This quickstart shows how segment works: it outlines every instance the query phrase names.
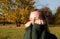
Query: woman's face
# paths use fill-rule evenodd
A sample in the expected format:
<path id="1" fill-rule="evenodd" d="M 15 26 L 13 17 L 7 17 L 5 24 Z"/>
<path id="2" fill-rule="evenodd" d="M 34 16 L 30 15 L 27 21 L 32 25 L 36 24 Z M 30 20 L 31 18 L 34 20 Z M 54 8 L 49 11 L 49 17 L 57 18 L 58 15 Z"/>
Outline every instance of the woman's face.
<path id="1" fill-rule="evenodd" d="M 35 11 L 31 12 L 30 16 L 30 20 L 33 21 L 39 19 L 39 12 L 38 11 Z"/>

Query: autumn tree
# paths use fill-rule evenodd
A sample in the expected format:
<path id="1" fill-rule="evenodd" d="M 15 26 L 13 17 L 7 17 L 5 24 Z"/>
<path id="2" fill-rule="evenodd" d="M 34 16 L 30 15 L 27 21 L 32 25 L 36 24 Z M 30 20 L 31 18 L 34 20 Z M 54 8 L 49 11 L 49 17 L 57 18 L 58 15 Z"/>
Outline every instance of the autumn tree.
<path id="1" fill-rule="evenodd" d="M 55 15 L 56 19 L 55 21 L 57 22 L 54 23 L 59 24 L 60 24 L 60 7 L 59 8 L 58 6 L 57 11 Z"/>
<path id="2" fill-rule="evenodd" d="M 7 11 L 5 10 L 7 10 L 5 5 L 6 5 L 4 0 L 0 0 L 0 15 L 1 15 L 0 19 L 1 17 L 0 22 L 4 23 L 3 24 L 4 26 L 6 21 L 7 21 L 6 17 L 7 13 L 6 14 Z"/>
<path id="3" fill-rule="evenodd" d="M 34 4 L 33 0 L 9 0 L 11 3 L 10 3 L 10 10 L 11 12 L 10 13 L 13 14 L 13 16 L 11 16 L 14 22 L 15 21 L 16 24 L 19 25 L 20 23 L 26 23 L 29 20 L 29 15 L 31 10 L 34 9 L 33 4 Z M 12 12 L 13 12 L 13 13 Z M 13 17 L 14 16 L 14 17 Z"/>
<path id="4" fill-rule="evenodd" d="M 4 16 L 4 18 L 2 17 L 5 20 L 6 19 L 7 22 L 11 22 L 11 23 L 26 23 L 29 20 L 29 15 L 31 10 L 34 9 L 33 5 L 34 5 L 34 1 L 33 0 L 0 0 L 0 4 L 2 5 L 0 7 L 2 6 L 1 11 L 2 12 L 2 15 L 1 16 Z M 4 18 L 5 18 L 5 19 Z"/>

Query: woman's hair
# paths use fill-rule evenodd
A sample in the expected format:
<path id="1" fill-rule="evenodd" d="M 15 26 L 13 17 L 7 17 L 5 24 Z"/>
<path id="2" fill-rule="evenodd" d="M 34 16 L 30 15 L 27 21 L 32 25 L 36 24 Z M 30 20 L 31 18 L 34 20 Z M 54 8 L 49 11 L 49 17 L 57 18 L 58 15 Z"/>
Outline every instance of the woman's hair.
<path id="1" fill-rule="evenodd" d="M 40 11 L 39 9 L 35 9 L 31 12 L 38 11 L 39 12 L 40 18 L 41 19 L 45 22 L 46 26 L 45 27 L 47 31 L 49 31 L 48 26 L 47 20 L 45 14 L 44 16 L 44 11 Z"/>
<path id="2" fill-rule="evenodd" d="M 36 11 L 40 12 L 40 10 L 38 9 L 34 9 L 30 12 Z"/>
<path id="3" fill-rule="evenodd" d="M 45 20 L 46 20 L 46 18 L 43 11 L 40 11 L 39 9 L 35 9 L 30 12 L 38 11 L 40 16 L 39 15 L 40 19 Z"/>

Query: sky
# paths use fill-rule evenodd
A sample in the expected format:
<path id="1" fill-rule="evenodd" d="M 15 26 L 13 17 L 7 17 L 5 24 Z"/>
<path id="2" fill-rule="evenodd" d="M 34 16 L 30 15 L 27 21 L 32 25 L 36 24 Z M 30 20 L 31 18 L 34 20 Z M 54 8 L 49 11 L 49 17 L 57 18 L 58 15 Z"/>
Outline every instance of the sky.
<path id="1" fill-rule="evenodd" d="M 35 8 L 39 9 L 44 7 L 45 6 L 49 7 L 52 11 L 53 15 L 56 11 L 57 7 L 59 7 L 60 5 L 60 0 L 34 0 L 35 2 L 34 7 L 35 5 Z"/>

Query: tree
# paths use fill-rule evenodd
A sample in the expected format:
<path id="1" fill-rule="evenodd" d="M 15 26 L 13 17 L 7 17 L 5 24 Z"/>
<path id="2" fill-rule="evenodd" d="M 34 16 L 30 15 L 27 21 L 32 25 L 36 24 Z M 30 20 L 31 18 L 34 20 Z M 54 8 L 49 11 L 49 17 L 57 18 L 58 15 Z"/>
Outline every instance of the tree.
<path id="1" fill-rule="evenodd" d="M 4 0 L 0 0 L 0 7 L 1 17 L 2 15 L 1 20 L 2 20 L 1 23 L 2 21 L 4 26 L 5 24 L 6 20 L 7 22 L 6 18 L 7 12 L 6 14 L 6 10 L 5 6 L 6 8 L 5 4 L 6 5 Z"/>
<path id="2" fill-rule="evenodd" d="M 33 7 L 34 3 L 33 0 L 0 0 L 1 6 L 2 4 L 2 9 L 1 9 L 4 17 L 4 14 L 6 14 L 5 18 L 7 22 L 15 23 L 19 23 L 17 24 L 22 23 L 26 23 L 27 21 L 28 19 L 29 21 L 29 15 L 31 10 L 35 8 Z"/>
<path id="3" fill-rule="evenodd" d="M 35 3 L 31 1 L 34 1 L 32 0 L 21 0 L 21 2 L 22 6 L 21 4 L 22 7 L 20 12 L 22 17 L 21 18 L 22 21 L 20 22 L 25 23 L 29 20 L 29 17 L 30 11 L 34 9 L 33 4 Z"/>
<path id="4" fill-rule="evenodd" d="M 56 19 L 55 22 L 56 20 L 55 24 L 60 24 L 60 6 L 59 8 L 58 6 L 57 11 L 55 15 Z"/>

